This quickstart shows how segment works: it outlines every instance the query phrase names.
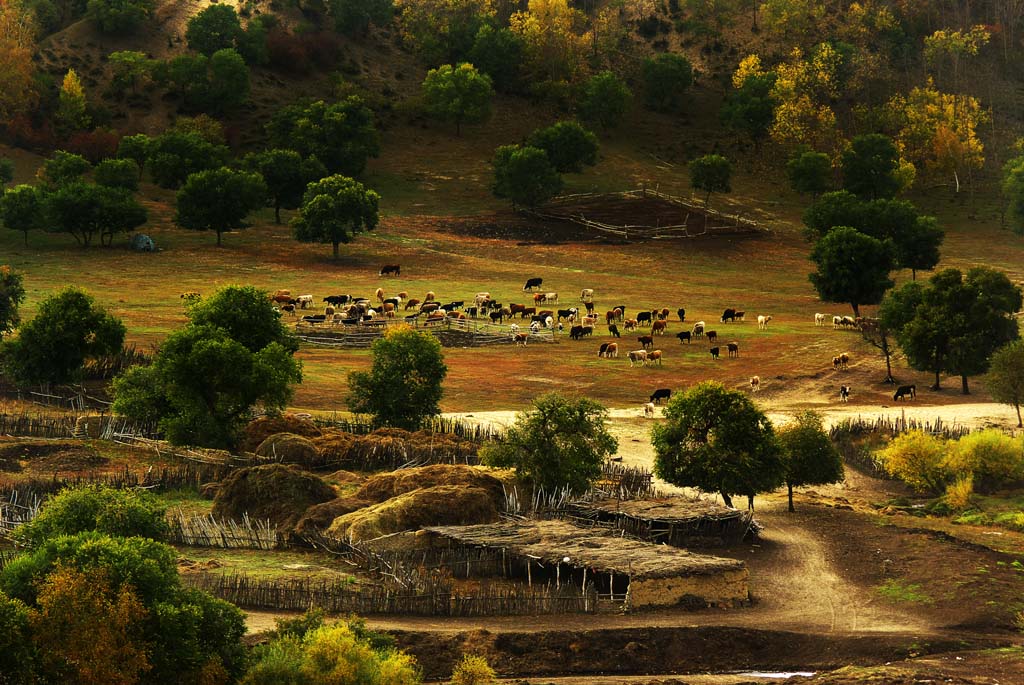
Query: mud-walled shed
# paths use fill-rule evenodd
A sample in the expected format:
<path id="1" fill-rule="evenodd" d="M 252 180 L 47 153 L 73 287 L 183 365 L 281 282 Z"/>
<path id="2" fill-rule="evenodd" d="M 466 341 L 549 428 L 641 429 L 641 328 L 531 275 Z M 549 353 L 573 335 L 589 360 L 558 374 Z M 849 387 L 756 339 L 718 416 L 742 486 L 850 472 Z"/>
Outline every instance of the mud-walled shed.
<path id="1" fill-rule="evenodd" d="M 754 525 L 752 512 L 733 509 L 711 501 L 690 499 L 679 497 L 667 497 L 653 499 L 631 500 L 603 499 L 571 505 L 572 515 L 587 521 L 612 524 L 616 528 L 644 540 L 685 548 L 724 547 L 740 543 Z"/>
<path id="2" fill-rule="evenodd" d="M 429 527 L 424 529 L 432 548 L 471 549 L 492 556 L 507 577 L 520 578 L 531 584 L 540 582 L 562 584 L 571 583 L 581 588 L 596 586 L 598 598 L 623 602 L 626 609 L 680 605 L 732 607 L 749 600 L 748 571 L 742 561 L 693 553 L 676 548 L 623 537 L 618 532 L 600 528 L 583 528 L 561 520 L 535 520 L 464 526 Z"/>

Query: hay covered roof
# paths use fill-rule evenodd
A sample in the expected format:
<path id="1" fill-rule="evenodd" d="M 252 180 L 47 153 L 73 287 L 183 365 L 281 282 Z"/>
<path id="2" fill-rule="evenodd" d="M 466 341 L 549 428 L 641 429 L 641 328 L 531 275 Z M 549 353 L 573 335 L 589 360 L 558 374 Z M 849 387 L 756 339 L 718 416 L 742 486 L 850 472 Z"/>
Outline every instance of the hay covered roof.
<path id="1" fill-rule="evenodd" d="M 429 527 L 425 530 L 465 545 L 507 549 L 514 554 L 538 559 L 543 563 L 567 563 L 573 566 L 599 572 L 612 572 L 631 576 L 636 579 L 707 575 L 743 569 L 745 565 L 742 561 L 692 553 L 678 548 L 653 544 L 623 537 L 605 530 L 582 528 L 560 520 L 539 520 L 464 526 L 445 526 Z"/>
<path id="2" fill-rule="evenodd" d="M 679 497 L 666 497 L 653 499 L 633 500 L 604 499 L 575 505 L 582 510 L 594 510 L 615 515 L 624 515 L 639 519 L 672 523 L 679 523 L 702 519 L 722 520 L 742 517 L 746 513 L 706 500 L 695 500 Z"/>

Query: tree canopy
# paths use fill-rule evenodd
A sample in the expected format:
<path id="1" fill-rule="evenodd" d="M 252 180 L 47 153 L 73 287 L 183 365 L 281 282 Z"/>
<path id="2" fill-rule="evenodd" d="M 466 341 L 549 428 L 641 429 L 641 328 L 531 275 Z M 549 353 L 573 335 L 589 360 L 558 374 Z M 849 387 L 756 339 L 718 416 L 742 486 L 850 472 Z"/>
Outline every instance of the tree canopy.
<path id="1" fill-rule="evenodd" d="M 45 228 L 44 205 L 45 197 L 43 191 L 35 186 L 21 184 L 0 195 L 0 221 L 9 229 L 23 232 L 25 246 L 28 246 L 28 232 Z"/>
<path id="2" fill-rule="evenodd" d="M 454 123 L 459 135 L 463 123 L 481 123 L 490 117 L 493 92 L 491 77 L 478 71 L 471 63 L 461 63 L 455 66 L 446 64 L 429 71 L 422 85 L 423 99 L 427 111 L 436 118 Z"/>
<path id="3" fill-rule="evenodd" d="M 809 258 L 817 265 L 817 271 L 809 275 L 810 280 L 823 301 L 846 302 L 851 305 L 855 316 L 860 316 L 860 304 L 879 304 L 887 290 L 895 284 L 888 276 L 895 266 L 892 245 L 862 233 L 851 227 L 840 227 L 833 229 L 816 243 Z"/>
<path id="4" fill-rule="evenodd" d="M 440 344 L 432 335 L 403 326 L 390 328 L 371 345 L 372 363 L 369 371 L 353 371 L 348 375 L 349 393 L 346 401 L 352 412 L 372 415 L 375 424 L 413 430 L 419 429 L 425 419 L 440 413 L 439 403 L 443 393 L 442 386 L 447 370 Z"/>
<path id="5" fill-rule="evenodd" d="M 375 229 L 379 219 L 379 196 L 375 191 L 367 189 L 359 182 L 341 175 L 332 175 L 309 184 L 298 213 L 292 220 L 292 227 L 295 238 L 302 242 L 328 243 L 332 245 L 334 259 L 339 258 L 339 244 L 350 242 L 357 233 Z"/>
<path id="6" fill-rule="evenodd" d="M 177 211 L 175 215 L 175 223 L 188 230 L 201 231 L 214 230 L 217 236 L 217 246 L 222 246 L 222 233 L 246 227 L 246 219 L 251 212 L 262 206 L 268 191 L 262 177 L 258 174 L 221 167 L 217 169 L 202 171 L 190 175 L 177 194 Z"/>
<path id="7" fill-rule="evenodd" d="M 87 13 L 89 17 L 103 32 L 113 34 L 126 34 L 135 32 L 145 20 L 152 16 L 155 8 L 155 0 L 88 0 L 87 7 Z"/>
<path id="8" fill-rule="evenodd" d="M 25 298 L 25 293 L 23 275 L 15 271 L 8 265 L 0 265 L 0 338 L 15 329 L 20 322 L 19 309 Z"/>
<path id="9" fill-rule="evenodd" d="M 363 172 L 368 158 L 378 156 L 380 147 L 379 138 L 375 126 L 373 113 L 358 96 L 352 95 L 336 103 L 328 104 L 323 101 L 286 106 L 275 113 L 267 127 L 271 145 L 276 148 L 295 150 L 305 158 L 315 157 L 322 162 L 329 172 L 355 176 Z"/>
<path id="10" fill-rule="evenodd" d="M 246 155 L 242 163 L 244 168 L 261 175 L 267 187 L 267 204 L 275 209 L 275 223 L 281 224 L 280 209 L 298 209 L 308 185 L 325 177 L 328 173 L 324 165 L 315 158 L 303 159 L 295 150 L 271 149 Z"/>
<path id="11" fill-rule="evenodd" d="M 794 191 L 816 197 L 829 189 L 832 169 L 831 162 L 827 154 L 804 149 L 799 151 L 788 160 L 786 167 L 787 175 L 791 186 Z"/>
<path id="12" fill-rule="evenodd" d="M 999 348 L 991 357 L 988 374 L 985 378 L 985 385 L 995 400 L 1013 407 L 1018 417 L 1018 428 L 1024 427 L 1021 417 L 1020 407 L 1024 402 L 1024 341 L 1017 339 Z"/>
<path id="13" fill-rule="evenodd" d="M 589 122 L 595 123 L 605 129 L 610 129 L 619 125 L 623 119 L 632 101 L 632 93 L 624 81 L 612 72 L 606 70 L 594 75 L 584 84 L 582 93 L 579 103 L 579 110 L 581 118 Z"/>
<path id="14" fill-rule="evenodd" d="M 191 174 L 222 167 L 228 162 L 229 152 L 226 146 L 210 142 L 198 133 L 171 130 L 154 139 L 147 145 L 148 149 L 147 160 L 154 182 L 163 188 L 176 189 L 182 185 Z M 143 146 L 140 138 L 138 147 L 134 145 L 121 156 L 132 156 L 128 153 L 138 154 Z"/>
<path id="15" fill-rule="evenodd" d="M 592 166 L 596 164 L 599 145 L 597 136 L 575 121 L 560 121 L 546 128 L 538 129 L 531 134 L 527 144 L 545 151 L 549 160 L 559 173 L 582 172 L 584 165 Z"/>
<path id="16" fill-rule="evenodd" d="M 709 209 L 711 194 L 717 192 L 731 192 L 732 163 L 726 158 L 715 153 L 697 158 L 690 162 L 689 166 L 691 185 L 694 189 L 705 191 L 705 207 Z"/>
<path id="17" fill-rule="evenodd" d="M 901 183 L 898 175 L 899 167 L 899 155 L 895 144 L 891 138 L 882 134 L 868 134 L 854 137 L 848 149 L 843 152 L 841 166 L 844 188 L 864 199 L 892 198 L 900 191 Z"/>
<path id="18" fill-rule="evenodd" d="M 665 410 L 665 422 L 652 428 L 652 441 L 655 452 L 655 473 L 667 482 L 682 487 L 692 487 L 721 494 L 726 504 L 731 507 L 733 494 L 747 495 L 751 508 L 756 494 L 773 490 L 785 482 L 786 462 L 771 423 L 746 395 L 726 388 L 718 382 L 704 381 L 671 398 Z"/>
<path id="19" fill-rule="evenodd" d="M 186 30 L 186 38 L 189 48 L 205 55 L 210 56 L 220 50 L 227 48 L 234 48 L 242 32 L 241 24 L 234 6 L 223 4 L 212 4 L 199 12 L 189 20 Z"/>
<path id="20" fill-rule="evenodd" d="M 678 112 L 682 107 L 686 90 L 692 85 L 693 79 L 692 65 L 684 56 L 673 53 L 661 53 L 654 57 L 645 59 L 642 66 L 645 105 L 650 109 L 661 112 Z"/>
<path id="21" fill-rule="evenodd" d="M 793 487 L 830 484 L 842 481 L 844 476 L 844 470 L 841 456 L 824 427 L 821 415 L 811 411 L 805 411 L 797 415 L 793 422 L 778 431 L 778 437 L 784 455 L 786 475 L 785 480 L 788 490 L 788 503 L 789 511 L 794 511 L 793 498 Z"/>
<path id="22" fill-rule="evenodd" d="M 482 462 L 491 466 L 514 468 L 520 478 L 530 483 L 534 491 L 542 490 L 550 494 L 566 489 L 575 493 L 584 493 L 600 475 L 602 466 L 606 459 L 613 456 L 618 446 L 617 441 L 608 431 L 605 425 L 608 410 L 588 398 L 570 399 L 556 393 L 549 393 L 534 400 L 530 409 L 519 414 L 515 423 L 502 437 L 484 447 L 481 453 Z"/>
<path id="23" fill-rule="evenodd" d="M 555 196 L 561 191 L 563 183 L 560 175 L 552 164 L 544 150 L 531 146 L 521 147 L 516 145 L 498 147 L 493 162 L 495 178 L 493 189 L 495 196 L 510 199 L 514 207 L 519 206 L 535 208 Z"/>

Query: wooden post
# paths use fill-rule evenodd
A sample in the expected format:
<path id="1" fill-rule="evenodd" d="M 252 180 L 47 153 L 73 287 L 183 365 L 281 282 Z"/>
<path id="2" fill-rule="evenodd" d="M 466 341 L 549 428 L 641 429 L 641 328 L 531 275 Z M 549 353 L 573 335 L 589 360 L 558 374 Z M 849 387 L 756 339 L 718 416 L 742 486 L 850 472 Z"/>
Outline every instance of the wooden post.
<path id="1" fill-rule="evenodd" d="M 560 570 L 561 562 L 560 562 L 556 564 L 556 589 L 560 589 Z"/>
<path id="2" fill-rule="evenodd" d="M 528 557 L 526 560 L 527 567 L 528 583 L 528 587 L 532 587 L 531 564 L 530 560 Z"/>

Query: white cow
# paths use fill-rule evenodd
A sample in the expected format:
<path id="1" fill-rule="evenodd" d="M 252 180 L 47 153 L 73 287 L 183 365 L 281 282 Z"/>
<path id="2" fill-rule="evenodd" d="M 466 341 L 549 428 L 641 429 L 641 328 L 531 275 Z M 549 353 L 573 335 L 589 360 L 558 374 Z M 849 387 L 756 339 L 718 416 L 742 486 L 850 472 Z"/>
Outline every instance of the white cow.
<path id="1" fill-rule="evenodd" d="M 759 315 L 757 319 L 759 329 L 764 330 L 768 329 L 768 324 L 772 319 L 772 315 Z"/>
<path id="2" fill-rule="evenodd" d="M 815 326 L 824 326 L 827 318 L 827 314 L 821 313 L 815 313 Z"/>

